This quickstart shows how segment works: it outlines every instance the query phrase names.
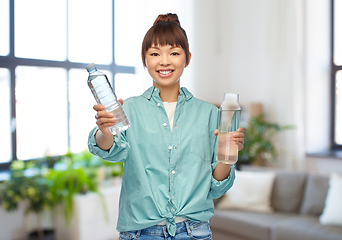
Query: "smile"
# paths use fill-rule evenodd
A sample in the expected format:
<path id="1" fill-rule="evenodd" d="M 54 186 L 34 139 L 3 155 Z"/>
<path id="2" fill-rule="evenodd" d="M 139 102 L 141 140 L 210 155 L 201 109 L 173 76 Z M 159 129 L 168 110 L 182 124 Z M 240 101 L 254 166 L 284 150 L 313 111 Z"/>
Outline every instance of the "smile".
<path id="1" fill-rule="evenodd" d="M 169 70 L 167 71 L 156 71 L 159 73 L 165 75 L 169 74 L 175 70 Z"/>
<path id="2" fill-rule="evenodd" d="M 173 70 L 159 70 L 161 71 L 157 71 L 160 76 L 167 77 L 171 75 L 173 75 L 171 74 L 175 71 Z"/>

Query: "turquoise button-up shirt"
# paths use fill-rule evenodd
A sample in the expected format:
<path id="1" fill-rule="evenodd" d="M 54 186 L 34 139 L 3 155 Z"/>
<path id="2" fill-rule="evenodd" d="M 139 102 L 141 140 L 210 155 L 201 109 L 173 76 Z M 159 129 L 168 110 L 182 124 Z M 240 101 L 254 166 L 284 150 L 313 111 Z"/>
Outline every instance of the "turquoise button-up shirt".
<path id="1" fill-rule="evenodd" d="M 171 132 L 167 115 L 160 97 L 158 88 L 151 87 L 143 95 L 125 100 L 123 107 L 131 123 L 131 127 L 123 133 L 114 136 L 115 141 L 111 149 L 106 151 L 99 148 L 96 144 L 94 135 L 99 128 L 94 127 L 89 136 L 88 145 L 90 152 L 105 160 L 114 162 L 123 161 L 124 165 L 124 171 L 119 206 L 119 213 L 117 231 L 130 231 L 143 229 L 157 224 L 166 219 L 168 231 L 174 237 L 176 229 L 175 218 L 180 217 L 195 221 L 208 221 L 214 212 L 213 199 L 222 196 L 233 184 L 235 176 L 234 165 L 232 165 L 229 177 L 222 181 L 218 181 L 213 178 L 212 173 L 216 166 L 216 138 L 214 131 L 218 125 L 218 108 L 211 104 L 196 98 L 184 87 L 180 88 L 173 124 L 173 131 Z"/>

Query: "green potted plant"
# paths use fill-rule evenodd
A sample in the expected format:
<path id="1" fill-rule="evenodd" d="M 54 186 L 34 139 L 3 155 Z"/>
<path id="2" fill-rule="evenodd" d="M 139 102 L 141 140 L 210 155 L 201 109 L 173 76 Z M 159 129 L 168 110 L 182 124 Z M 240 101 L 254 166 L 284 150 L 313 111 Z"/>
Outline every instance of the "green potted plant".
<path id="1" fill-rule="evenodd" d="M 25 214 L 33 213 L 36 214 L 38 222 L 37 229 L 29 234 L 29 240 L 38 239 L 51 239 L 53 232 L 51 229 L 43 229 L 42 224 L 42 215 L 45 210 L 51 210 L 56 203 L 52 195 L 51 188 L 50 190 L 51 183 L 42 172 L 40 169 L 33 168 L 29 168 L 34 174 L 27 176 L 24 175 L 24 171 L 27 170 L 26 165 L 30 164 L 16 160 L 11 165 L 11 174 L 10 179 L 1 183 L 0 186 L 0 203 L 6 211 L 13 211 L 17 209 L 19 202 L 27 200 L 27 207 L 25 210 Z"/>
<path id="2" fill-rule="evenodd" d="M 50 189 L 54 198 L 56 202 L 63 203 L 64 214 L 66 225 L 69 226 L 73 211 L 73 196 L 77 194 L 85 194 L 90 191 L 99 193 L 101 197 L 101 195 L 98 191 L 98 185 L 96 181 L 96 166 L 90 167 L 86 164 L 89 159 L 75 159 L 75 154 L 68 152 L 62 159 L 59 163 L 57 163 L 54 169 L 51 169 L 48 175 L 48 179 L 52 182 Z"/>
<path id="3" fill-rule="evenodd" d="M 80 194 L 85 194 L 88 192 L 94 192 L 98 193 L 101 199 L 106 218 L 108 219 L 106 207 L 101 194 L 98 191 L 98 184 L 97 173 L 99 168 L 105 166 L 104 161 L 98 157 L 94 157 L 88 150 L 78 154 L 73 154 L 69 152 L 66 155 L 58 157 L 47 157 L 30 161 L 14 161 L 11 165 L 11 174 L 10 179 L 4 182 L 0 183 L 0 203 L 6 211 L 12 211 L 18 208 L 19 202 L 24 201 L 28 202 L 28 207 L 24 210 L 28 213 L 32 212 L 37 214 L 38 221 L 41 220 L 42 212 L 46 209 L 53 209 L 59 205 L 63 208 L 65 225 L 69 226 L 73 211 L 73 196 Z M 43 229 L 41 224 L 38 224 L 37 230 L 33 235 L 36 234 L 38 239 L 47 239 L 46 235 L 47 231 Z M 122 174 L 122 164 L 108 164 L 116 175 Z M 30 239 L 37 239 L 32 236 Z"/>
<path id="4" fill-rule="evenodd" d="M 73 167 L 77 168 L 81 167 L 85 169 L 94 176 L 96 173 L 96 179 L 98 186 L 104 185 L 116 185 L 121 182 L 121 177 L 124 171 L 124 167 L 122 162 L 115 162 L 117 163 L 106 161 L 92 154 L 88 150 L 84 150 L 83 152 L 76 154 L 67 154 L 72 159 Z"/>
<path id="5" fill-rule="evenodd" d="M 265 114 L 263 113 L 259 115 L 250 119 L 244 131 L 245 135 L 244 147 L 239 153 L 239 164 L 248 164 L 263 165 L 264 160 L 272 162 L 276 161 L 278 154 L 278 149 L 274 144 L 272 140 L 272 136 L 281 131 L 294 128 L 290 125 L 286 125 L 282 126 L 278 124 L 269 122 L 265 120 Z"/>

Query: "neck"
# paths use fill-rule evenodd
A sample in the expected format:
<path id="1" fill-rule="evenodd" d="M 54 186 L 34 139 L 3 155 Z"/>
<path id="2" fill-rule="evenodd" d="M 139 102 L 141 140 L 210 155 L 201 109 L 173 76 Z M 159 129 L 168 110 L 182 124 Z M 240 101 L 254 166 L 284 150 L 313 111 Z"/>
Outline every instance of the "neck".
<path id="1" fill-rule="evenodd" d="M 170 87 L 171 86 L 166 87 L 160 86 L 158 84 L 158 86 L 154 84 L 155 87 L 159 88 L 160 92 L 159 95 L 162 101 L 165 102 L 177 102 L 178 100 L 179 91 L 180 87 L 179 84 L 175 84 L 174 86 Z"/>

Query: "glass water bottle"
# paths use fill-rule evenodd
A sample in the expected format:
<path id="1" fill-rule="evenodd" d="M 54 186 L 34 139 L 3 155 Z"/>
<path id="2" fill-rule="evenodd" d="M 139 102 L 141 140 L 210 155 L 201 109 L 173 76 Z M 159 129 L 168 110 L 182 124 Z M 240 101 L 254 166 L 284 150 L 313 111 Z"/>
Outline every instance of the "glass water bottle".
<path id="1" fill-rule="evenodd" d="M 234 139 L 232 132 L 236 132 L 239 127 L 240 122 L 241 108 L 239 104 L 239 95 L 234 93 L 224 93 L 224 100 L 221 105 L 219 111 L 219 123 L 218 132 L 219 130 L 217 141 L 217 161 L 227 164 L 236 164 L 238 157 L 238 146 Z"/>

